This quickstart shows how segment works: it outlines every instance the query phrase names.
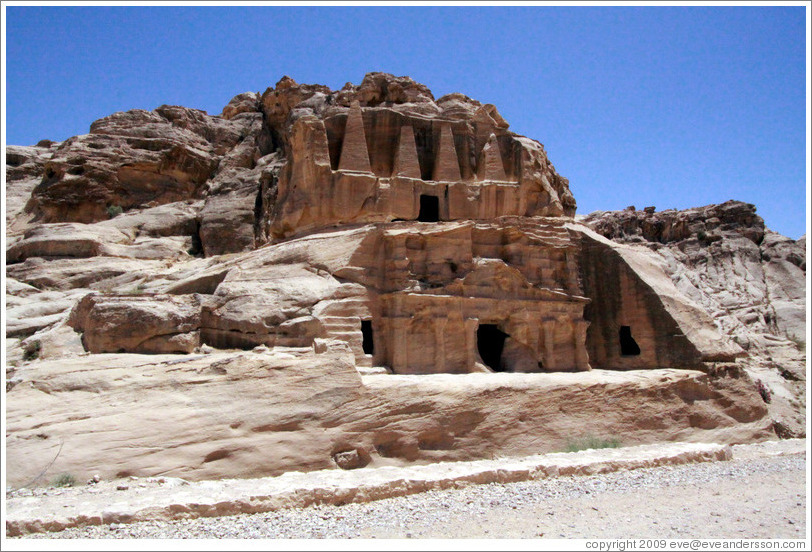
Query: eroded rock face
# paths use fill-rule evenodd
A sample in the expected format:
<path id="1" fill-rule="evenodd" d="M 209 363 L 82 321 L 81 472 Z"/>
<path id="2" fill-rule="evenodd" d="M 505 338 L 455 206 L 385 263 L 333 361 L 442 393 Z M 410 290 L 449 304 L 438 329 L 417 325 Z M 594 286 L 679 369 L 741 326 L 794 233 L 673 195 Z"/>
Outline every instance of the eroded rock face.
<path id="1" fill-rule="evenodd" d="M 766 229 L 754 206 L 737 200 L 719 204 L 679 211 L 671 210 L 657 212 L 652 208 L 640 211 L 630 209 L 616 212 L 597 212 L 589 215 L 582 221 L 603 236 L 624 243 L 638 243 L 654 251 L 666 261 L 666 270 L 680 291 L 700 303 L 713 316 L 724 333 L 731 335 L 743 348 L 767 346 L 770 338 L 765 336 L 805 339 L 805 297 L 806 257 L 805 246 Z"/>
<path id="2" fill-rule="evenodd" d="M 25 221 L 31 217 L 30 213 L 26 214 L 26 207 L 30 200 L 33 189 L 40 183 L 45 170 L 45 164 L 60 144 L 45 140 L 34 146 L 7 146 L 5 154 L 6 158 L 6 176 L 5 213 L 7 229 L 10 235 L 6 237 L 12 243 L 14 239 L 14 230 L 25 227 Z"/>
<path id="3" fill-rule="evenodd" d="M 648 249 L 658 258 L 677 289 L 711 316 L 720 333 L 730 338 L 749 353 L 740 361 L 767 390 L 771 398 L 770 409 L 780 433 L 785 436 L 805 434 L 805 402 L 801 399 L 805 392 L 806 323 L 805 318 L 806 249 L 805 238 L 795 241 L 766 229 L 754 206 L 743 202 L 729 201 L 725 203 L 680 211 L 670 210 L 658 212 L 652 207 L 641 211 L 632 208 L 616 212 L 595 212 L 584 218 L 583 222 L 608 238 Z"/>
<path id="4" fill-rule="evenodd" d="M 6 459 L 9 484 L 20 485 L 39 474 L 64 442 L 52 472 L 70 473 L 82 481 L 98 473 L 105 480 L 119 477 L 160 475 L 194 480 L 277 475 L 290 470 L 347 469 L 361 465 L 379 466 L 522 455 L 562 450 L 569 440 L 587 434 L 619 437 L 625 446 L 661 441 L 743 442 L 768 438 L 772 428 L 764 404 L 745 375 L 733 369 L 713 374 L 682 370 L 659 370 L 628 373 L 598 370 L 573 374 L 447 374 L 430 376 L 358 375 L 351 350 L 335 342 L 318 355 L 311 350 L 287 349 L 285 354 L 242 352 L 179 356 L 107 355 L 31 364 L 8 394 Z"/>
<path id="5" fill-rule="evenodd" d="M 493 226 L 440 227 L 439 233 L 418 225 L 405 231 L 374 231 L 342 254 L 347 258 L 324 278 L 311 258 L 301 262 L 287 259 L 246 268 L 245 262 L 175 279 L 168 269 L 158 278 L 139 278 L 135 265 L 99 262 L 99 258 L 181 261 L 256 249 L 269 240 L 279 240 L 335 224 L 403 220 L 493 220 L 501 216 L 572 215 L 576 206 L 564 179 L 556 174 L 540 144 L 511 133 L 495 107 L 456 93 L 435 100 L 428 88 L 407 78 L 372 72 L 357 86 L 349 84 L 336 93 L 320 85 L 300 85 L 286 77 L 263 94 L 246 93 L 236 96 L 217 118 L 192 109 L 171 106 L 115 114 L 91 124 L 91 132 L 55 146 L 50 158 L 25 173 L 43 172 L 27 209 L 36 218 L 8 251 L 11 274 L 23 281 L 67 290 L 80 286 L 125 297 L 119 305 L 129 305 L 132 293 L 202 293 L 209 297 L 199 312 L 201 340 L 211 346 L 248 348 L 258 345 L 306 346 L 318 337 L 333 336 L 349 341 L 360 364 L 381 363 L 407 373 L 503 369 L 528 371 L 589 369 L 581 313 L 584 302 L 577 278 L 577 253 L 557 221 L 546 222 L 553 236 L 548 244 L 539 232 L 518 226 L 508 232 Z M 503 362 L 497 348 L 489 367 L 480 357 L 477 330 L 479 318 L 508 332 Z M 94 276 L 82 275 L 74 258 L 103 269 Z M 458 317 L 446 318 L 450 305 L 444 297 L 456 297 Z M 399 356 L 415 339 L 421 355 Z M 530 312 L 521 320 L 510 314 L 512 308 Z M 377 334 L 377 353 L 364 352 L 363 338 L 371 351 Z M 150 299 L 142 298 L 131 306 L 138 311 Z M 419 322 L 401 327 L 401 322 L 416 315 Z M 546 316 L 536 305 L 541 299 L 549 307 Z M 536 245 L 541 253 L 530 254 L 519 251 Z M 359 286 L 338 285 L 336 276 Z M 477 306 L 464 298 L 479 297 Z"/>
<path id="6" fill-rule="evenodd" d="M 41 222 L 97 222 L 109 218 L 113 209 L 127 210 L 204 197 L 206 181 L 214 176 L 221 156 L 239 144 L 245 124 L 207 116 L 204 112 L 176 106 L 163 106 L 151 112 L 140 110 L 118 113 L 94 122 L 89 134 L 74 137 L 63 142 L 45 164 L 42 180 L 33 191 L 31 208 Z"/>
<path id="7" fill-rule="evenodd" d="M 585 318 L 591 323 L 587 335 L 587 345 L 592 363 L 596 366 L 615 369 L 631 369 L 651 366 L 684 367 L 698 367 L 707 362 L 728 362 L 744 355 L 744 351 L 730 340 L 723 339 L 718 332 L 712 330 L 713 321 L 704 310 L 680 292 L 668 277 L 662 260 L 649 252 L 618 244 L 582 228 L 579 232 L 583 257 L 580 264 L 586 294 L 594 300 L 586 307 Z"/>
<path id="8" fill-rule="evenodd" d="M 620 253 L 606 266 L 597 242 L 576 228 L 564 230 L 560 220 L 527 215 L 571 215 L 576 207 L 564 179 L 556 174 L 539 143 L 511 133 L 495 107 L 455 93 L 435 101 L 428 89 L 408 78 L 376 73 L 337 92 L 285 78 L 263 94 L 246 93 L 233 98 L 219 118 L 185 108 L 166 106 L 154 110 L 119 113 L 93 123 L 90 135 L 10 153 L 16 171 L 26 178 L 45 172 L 27 207 L 41 218 L 92 219 L 105 216 L 89 207 L 96 192 L 130 197 L 157 190 L 166 195 L 125 206 L 129 210 L 97 223 L 40 223 L 15 236 L 8 252 L 9 273 L 23 282 L 69 290 L 81 285 L 108 293 L 202 293 L 209 297 L 199 314 L 203 341 L 215 346 L 247 348 L 258 345 L 307 345 L 316 337 L 333 336 L 349 341 L 360 364 L 374 362 L 404 373 L 492 370 L 532 371 L 585 370 L 595 366 L 628 369 L 666 365 L 698 366 L 703 362 L 733 359 L 740 351 L 716 339 L 708 319 L 697 316 L 690 299 L 660 285 L 662 268 Z M 344 222 L 371 222 L 379 226 L 341 252 L 343 260 L 326 271 L 334 287 L 322 288 L 321 265 L 310 259 L 285 258 L 246 269 L 244 262 L 193 269 L 185 275 L 163 268 L 160 278 L 114 259 L 186 261 L 192 257 L 255 249 L 267 240 Z M 765 232 L 751 209 L 737 203 L 653 218 L 633 210 L 597 229 L 611 238 L 678 243 L 694 232 L 712 243 L 720 230 L 754 242 L 762 240 Z M 797 293 L 780 288 L 776 293 L 782 319 L 798 327 Z M 644 343 L 642 354 L 626 355 L 617 333 L 631 328 Z M 380 226 L 391 219 L 439 221 L 459 219 L 482 222 L 454 224 Z M 148 174 L 130 186 L 120 176 L 133 169 L 135 157 Z M 640 306 L 622 315 L 621 303 L 605 303 L 605 297 L 621 297 Z M 601 271 L 628 275 L 607 291 Z M 493 352 L 480 334 L 481 325 L 494 327 Z M 786 252 L 788 244 L 775 239 L 773 250 L 798 262 L 797 254 Z M 91 276 L 82 273 L 81 257 L 103 270 Z M 175 181 L 155 188 L 155 174 Z M 16 323 L 19 333 L 42 327 Z M 154 206 L 185 195 L 192 198 Z M 343 247 L 328 238 L 325 247 Z M 336 284 L 336 277 L 358 285 Z"/>
<path id="9" fill-rule="evenodd" d="M 561 437 L 600 418 L 599 430 L 634 435 L 632 441 L 764 438 L 773 426 L 780 435 L 797 435 L 802 427 L 804 372 L 790 338 L 803 334 L 803 247 L 765 229 L 751 206 L 737 203 L 659 215 L 652 210 L 592 215 L 585 226 L 573 221 L 575 201 L 538 142 L 512 133 L 494 106 L 454 93 L 435 100 L 426 87 L 407 78 L 372 72 L 359 84 L 332 91 L 320 85 L 300 85 L 286 77 L 264 93 L 240 93 L 216 116 L 178 106 L 118 113 L 94 123 L 89 134 L 54 143 L 8 149 L 10 205 L 7 257 L 7 388 L 15 390 L 11 419 L 19 474 L 46 450 L 33 445 L 31 419 L 65 420 L 82 410 L 86 390 L 100 396 L 98 419 L 120 424 L 119 406 L 136 390 L 144 401 L 121 408 L 131 418 L 145 405 L 182 422 L 120 427 L 122 447 L 93 442 L 97 426 L 71 425 L 58 437 L 73 440 L 63 468 L 107 464 L 112 475 L 162 470 L 196 478 L 263 475 L 285 471 L 412 461 L 451 460 L 552 450 Z M 213 424 L 238 402 L 245 412 Z M 187 410 L 178 397 L 207 406 Z"/>
<path id="10" fill-rule="evenodd" d="M 162 106 L 153 111 L 135 110 L 111 115 L 93 123 L 88 134 L 43 147 L 9 149 L 10 174 L 22 196 L 34 189 L 24 209 L 39 222 L 99 222 L 123 212 L 192 199 L 206 200 L 198 215 L 200 247 L 206 256 L 252 249 L 266 242 L 334 224 L 419 218 L 421 195 L 436 201 L 439 220 L 485 219 L 503 215 L 573 216 L 576 206 L 565 179 L 556 173 L 540 144 L 510 132 L 495 107 L 455 93 L 436 100 L 427 87 L 408 78 L 370 72 L 358 86 L 348 84 L 338 92 L 319 85 L 299 85 L 287 76 L 263 94 L 246 93 L 236 96 L 218 116 L 179 106 Z M 23 210 L 15 203 L 13 214 Z"/>

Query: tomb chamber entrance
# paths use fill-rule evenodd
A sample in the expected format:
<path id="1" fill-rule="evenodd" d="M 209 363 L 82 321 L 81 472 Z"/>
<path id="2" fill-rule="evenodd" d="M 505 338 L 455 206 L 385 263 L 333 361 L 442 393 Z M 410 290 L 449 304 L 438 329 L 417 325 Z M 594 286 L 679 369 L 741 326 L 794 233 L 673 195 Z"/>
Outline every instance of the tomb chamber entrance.
<path id="1" fill-rule="evenodd" d="M 619 332 L 619 339 L 622 356 L 636 356 L 640 355 L 640 347 L 632 336 L 630 326 L 621 326 Z"/>
<path id="2" fill-rule="evenodd" d="M 480 357 L 486 366 L 497 372 L 510 371 L 503 361 L 502 356 L 506 339 L 509 335 L 500 330 L 496 324 L 480 324 L 477 330 L 477 347 Z"/>
<path id="3" fill-rule="evenodd" d="M 364 353 L 369 355 L 374 354 L 374 344 L 372 324 L 372 320 L 361 320 L 362 344 L 362 349 Z"/>

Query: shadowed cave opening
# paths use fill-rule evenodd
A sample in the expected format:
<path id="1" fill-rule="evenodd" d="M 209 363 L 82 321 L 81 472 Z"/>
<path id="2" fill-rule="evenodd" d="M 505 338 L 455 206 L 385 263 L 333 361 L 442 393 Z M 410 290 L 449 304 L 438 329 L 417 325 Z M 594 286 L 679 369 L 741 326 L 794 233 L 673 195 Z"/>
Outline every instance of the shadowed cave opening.
<path id="1" fill-rule="evenodd" d="M 371 320 L 361 320 L 362 342 L 362 349 L 365 354 L 374 354 L 374 342 L 373 337 L 372 324 Z"/>
<path id="2" fill-rule="evenodd" d="M 505 339 L 509 336 L 502 331 L 494 324 L 480 324 L 477 330 L 477 345 L 480 356 L 485 364 L 494 371 L 501 372 L 508 371 L 506 367 L 502 365 L 501 358 L 504 347 Z"/>
<path id="3" fill-rule="evenodd" d="M 418 222 L 439 222 L 439 199 L 437 196 L 425 195 L 420 194 L 420 208 L 418 218 Z"/>
<path id="4" fill-rule="evenodd" d="M 630 326 L 621 326 L 619 333 L 619 337 L 622 356 L 636 356 L 640 354 L 640 348 L 632 336 Z"/>

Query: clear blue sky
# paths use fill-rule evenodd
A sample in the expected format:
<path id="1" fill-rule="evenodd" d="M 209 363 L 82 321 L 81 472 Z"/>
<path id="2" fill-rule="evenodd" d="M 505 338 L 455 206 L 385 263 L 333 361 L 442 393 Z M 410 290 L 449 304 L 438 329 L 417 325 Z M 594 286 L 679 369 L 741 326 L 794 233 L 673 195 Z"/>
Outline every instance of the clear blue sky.
<path id="1" fill-rule="evenodd" d="M 427 85 L 437 97 L 458 91 L 484 103 L 494 103 L 514 131 L 542 142 L 558 172 L 569 179 L 581 214 L 627 207 L 686 208 L 737 199 L 756 204 L 768 227 L 796 239 L 806 231 L 805 16 L 804 7 L 600 7 L 153 7 L 7 7 L 7 44 L 6 119 L 8 144 L 32 144 L 43 138 L 58 140 L 87 132 L 92 121 L 117 111 L 176 103 L 218 114 L 231 97 L 245 91 L 263 91 L 287 74 L 299 82 L 324 84 L 336 90 L 348 81 L 358 85 L 367 71 L 382 71 L 409 76 Z"/>

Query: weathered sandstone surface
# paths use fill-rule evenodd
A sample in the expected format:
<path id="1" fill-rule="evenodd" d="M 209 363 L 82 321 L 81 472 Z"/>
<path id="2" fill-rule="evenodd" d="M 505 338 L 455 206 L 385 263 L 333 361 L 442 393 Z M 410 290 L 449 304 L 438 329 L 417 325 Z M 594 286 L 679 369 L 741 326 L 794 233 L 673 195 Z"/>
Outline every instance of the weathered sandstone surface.
<path id="1" fill-rule="evenodd" d="M 767 229 L 752 204 L 735 201 L 680 211 L 673 210 L 657 211 L 650 207 L 641 211 L 633 208 L 615 212 L 594 212 L 580 221 L 612 241 L 643 246 L 655 255 L 678 290 L 698 304 L 712 317 L 717 329 L 749 352 L 741 361 L 753 377 L 766 385 L 772 400 L 769 406 L 780 433 L 802 435 L 805 431 L 805 408 L 802 398 L 805 394 L 806 328 L 806 239 L 792 240 Z"/>
<path id="2" fill-rule="evenodd" d="M 752 389 L 752 381 L 734 365 L 727 365 L 712 373 L 671 369 L 624 372 L 595 370 L 585 373 L 509 374 L 359 375 L 351 352 L 343 343 L 331 341 L 321 354 L 311 349 L 276 349 L 270 352 L 218 353 L 185 356 L 95 355 L 32 363 L 18 372 L 19 382 L 9 391 L 7 453 L 8 482 L 16 487 L 30 482 L 56 457 L 51 473 L 70 473 L 83 481 L 98 473 L 103 478 L 161 475 L 195 479 L 274 476 L 295 467 L 300 470 L 336 468 L 343 452 L 358 456 L 358 467 L 524 455 L 562 450 L 575 435 L 619 435 L 628 446 L 659 441 L 744 442 L 768 438 L 773 433 L 764 402 Z"/>
<path id="3" fill-rule="evenodd" d="M 93 123 L 88 135 L 7 150 L 6 355 L 8 481 L 25 485 L 59 453 L 50 471 L 106 476 L 174 474 L 193 479 L 266 475 L 295 470 L 464 459 L 555 450 L 569 437 L 587 433 L 622 436 L 626 445 L 666 440 L 742 442 L 803 434 L 805 352 L 796 347 L 805 334 L 805 245 L 767 231 L 752 207 L 737 202 L 680 212 L 597 213 L 577 222 L 574 197 L 538 142 L 511 132 L 495 107 L 455 93 L 435 100 L 428 88 L 405 77 L 371 73 L 337 91 L 284 78 L 267 92 L 238 94 L 217 116 L 177 106 L 117 113 Z"/>
<path id="4" fill-rule="evenodd" d="M 61 531 L 67 528 L 111 524 L 133 524 L 146 521 L 186 521 L 223 515 L 249 514 L 314 506 L 358 504 L 383 498 L 404 497 L 414 494 L 449 489 L 458 493 L 464 488 L 483 483 L 499 483 L 498 490 L 517 482 L 542 481 L 551 486 L 561 483 L 561 478 L 579 486 L 584 485 L 583 476 L 622 476 L 618 472 L 645 469 L 648 477 L 659 477 L 651 469 L 662 466 L 673 471 L 676 466 L 720 462 L 722 469 L 731 470 L 730 461 L 737 462 L 802 456 L 806 448 L 804 440 L 793 439 L 754 444 L 730 445 L 699 443 L 670 443 L 564 453 L 557 453 L 462 462 L 442 462 L 423 465 L 368 467 L 354 471 L 320 470 L 307 473 L 290 472 L 274 477 L 195 482 L 166 476 L 146 478 L 132 477 L 124 481 L 102 480 L 78 488 L 22 490 L 7 496 L 7 535 L 16 536 L 39 532 Z M 470 500 L 463 494 L 455 504 L 457 509 Z M 594 485 L 587 485 L 585 494 L 595 493 Z M 236 527 L 244 529 L 244 523 L 234 523 Z M 120 525 L 104 531 L 123 529 Z M 704 477 L 692 484 L 700 486 Z M 507 504 L 515 508 L 515 499 Z M 321 513 L 317 523 L 323 525 Z"/>

